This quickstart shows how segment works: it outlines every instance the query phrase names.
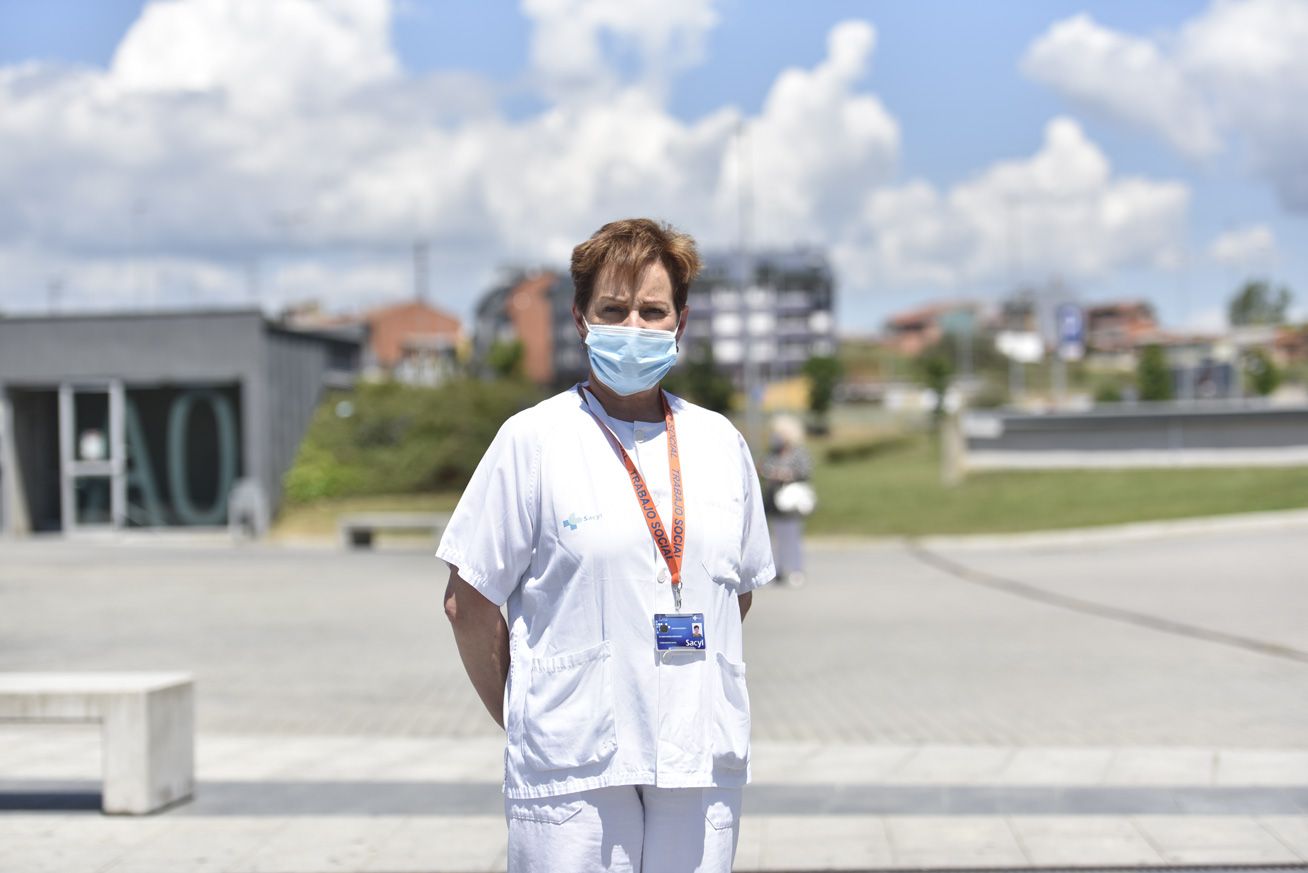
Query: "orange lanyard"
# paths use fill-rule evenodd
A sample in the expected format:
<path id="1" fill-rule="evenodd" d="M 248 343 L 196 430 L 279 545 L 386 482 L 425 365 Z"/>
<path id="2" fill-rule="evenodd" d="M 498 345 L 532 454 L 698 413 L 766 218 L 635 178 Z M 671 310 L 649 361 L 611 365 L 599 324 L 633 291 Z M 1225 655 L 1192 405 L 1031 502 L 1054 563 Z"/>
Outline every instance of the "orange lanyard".
<path id="1" fill-rule="evenodd" d="M 665 392 L 660 391 L 667 432 L 667 449 L 673 501 L 673 519 L 671 537 L 667 533 L 652 496 L 641 474 L 621 443 L 609 427 L 590 407 L 582 386 L 577 386 L 585 407 L 600 427 L 624 463 L 642 514 L 654 541 L 665 561 L 671 574 L 671 583 L 676 609 L 681 610 L 681 570 L 684 551 L 686 528 L 683 485 L 674 418 Z"/>

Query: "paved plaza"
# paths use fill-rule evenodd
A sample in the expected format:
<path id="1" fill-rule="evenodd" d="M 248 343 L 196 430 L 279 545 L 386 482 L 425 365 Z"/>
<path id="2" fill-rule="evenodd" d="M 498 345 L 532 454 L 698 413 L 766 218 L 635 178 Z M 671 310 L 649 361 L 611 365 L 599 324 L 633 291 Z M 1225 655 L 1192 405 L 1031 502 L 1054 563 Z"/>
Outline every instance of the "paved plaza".
<path id="1" fill-rule="evenodd" d="M 1308 851 L 1308 514 L 1287 514 L 1261 520 L 1082 535 L 889 542 L 811 542 L 809 586 L 761 590 L 747 622 L 746 650 L 755 723 L 755 784 L 748 789 L 737 870 L 780 870 L 1306 862 Z M 0 871 L 502 871 L 504 862 L 499 733 L 467 684 L 440 606 L 447 572 L 428 550 L 397 542 L 372 553 L 345 553 L 328 544 L 230 545 L 217 538 L 136 537 L 102 541 L 32 540 L 0 543 L 0 671 L 189 670 L 198 677 L 197 795 L 195 801 L 146 818 L 107 818 L 98 813 L 99 744 L 95 728 L 78 725 L 0 725 Z"/>

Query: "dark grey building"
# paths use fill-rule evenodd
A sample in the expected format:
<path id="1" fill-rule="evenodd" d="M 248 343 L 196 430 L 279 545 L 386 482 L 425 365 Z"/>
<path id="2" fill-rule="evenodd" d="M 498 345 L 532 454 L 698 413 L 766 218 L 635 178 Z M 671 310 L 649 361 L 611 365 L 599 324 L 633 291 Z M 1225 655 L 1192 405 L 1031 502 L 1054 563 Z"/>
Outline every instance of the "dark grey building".
<path id="1" fill-rule="evenodd" d="M 814 248 L 759 252 L 743 257 L 736 253 L 707 253 L 702 272 L 690 289 L 689 302 L 692 312 L 681 358 L 698 359 L 711 344 L 716 367 L 740 381 L 747 356 L 758 364 L 759 377 L 764 381 L 797 376 L 806 360 L 815 355 L 835 355 L 834 277 L 824 254 Z"/>
<path id="2" fill-rule="evenodd" d="M 294 331 L 271 322 L 257 309 L 0 317 L 0 532 L 19 535 L 35 531 L 226 526 L 233 499 L 251 510 L 261 527 L 281 503 L 281 484 L 325 387 L 351 385 L 360 367 L 364 331 Z"/>

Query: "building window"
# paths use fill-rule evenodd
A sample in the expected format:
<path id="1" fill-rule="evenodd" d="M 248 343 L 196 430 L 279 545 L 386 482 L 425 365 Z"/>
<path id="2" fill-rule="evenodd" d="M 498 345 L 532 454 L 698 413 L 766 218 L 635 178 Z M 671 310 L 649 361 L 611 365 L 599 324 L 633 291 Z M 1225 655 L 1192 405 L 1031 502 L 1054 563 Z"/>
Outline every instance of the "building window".
<path id="1" fill-rule="evenodd" d="M 736 364 L 742 362 L 744 358 L 743 345 L 739 339 L 716 339 L 713 344 L 714 359 L 724 364 Z"/>
<path id="2" fill-rule="evenodd" d="M 749 333 L 753 336 L 764 336 L 773 334 L 776 329 L 776 317 L 770 312 L 751 312 L 748 317 L 748 327 Z"/>
<path id="3" fill-rule="evenodd" d="M 736 289 L 725 287 L 713 288 L 709 297 L 715 309 L 733 309 L 739 307 L 740 296 Z"/>
<path id="4" fill-rule="evenodd" d="M 734 312 L 714 313 L 712 324 L 713 332 L 718 335 L 727 336 L 735 336 L 741 334 L 742 322 L 741 316 Z"/>
<path id="5" fill-rule="evenodd" d="M 749 353 L 750 359 L 756 362 L 764 362 L 774 360 L 778 354 L 778 349 L 777 344 L 773 341 L 762 341 L 756 340 L 751 343 Z"/>

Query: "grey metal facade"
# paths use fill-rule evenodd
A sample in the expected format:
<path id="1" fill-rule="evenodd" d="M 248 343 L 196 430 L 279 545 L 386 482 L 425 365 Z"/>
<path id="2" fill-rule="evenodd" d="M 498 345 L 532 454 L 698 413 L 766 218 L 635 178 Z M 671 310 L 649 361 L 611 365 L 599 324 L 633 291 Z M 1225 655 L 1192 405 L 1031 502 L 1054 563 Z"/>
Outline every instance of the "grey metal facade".
<path id="1" fill-rule="evenodd" d="M 484 378 L 493 375 L 489 362 L 491 349 L 498 343 L 515 342 L 518 338 L 506 311 L 506 301 L 521 277 L 514 276 L 499 283 L 486 292 L 477 304 L 474 315 L 473 344 L 473 367 L 477 374 Z"/>
<path id="2" fill-rule="evenodd" d="M 1308 406 L 1273 407 L 1261 402 L 1229 403 L 1147 404 L 1079 413 L 1033 414 L 979 411 L 966 413 L 960 421 L 958 439 L 947 442 L 957 446 L 957 469 L 1120 469 L 1158 467 L 1298 466 L 1308 464 Z"/>
<path id="3" fill-rule="evenodd" d="M 348 384 L 359 370 L 363 334 L 289 331 L 272 323 L 257 309 L 231 310 L 93 314 L 0 318 L 0 514 L 0 531 L 23 534 L 29 529 L 31 506 L 16 506 L 17 494 L 49 488 L 42 474 L 32 474 L 31 465 L 42 465 L 49 474 L 51 452 L 55 456 L 54 475 L 62 475 L 58 445 L 51 445 L 24 416 L 49 415 L 50 397 L 62 387 L 115 385 L 140 392 L 212 387 L 239 397 L 239 477 L 254 480 L 272 512 L 281 504 L 282 479 L 326 386 Z M 30 480 L 26 489 L 18 488 L 20 479 Z M 115 425 L 121 443 L 123 426 Z"/>

